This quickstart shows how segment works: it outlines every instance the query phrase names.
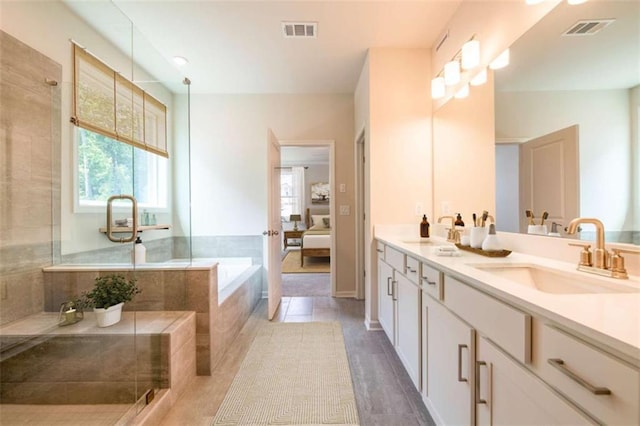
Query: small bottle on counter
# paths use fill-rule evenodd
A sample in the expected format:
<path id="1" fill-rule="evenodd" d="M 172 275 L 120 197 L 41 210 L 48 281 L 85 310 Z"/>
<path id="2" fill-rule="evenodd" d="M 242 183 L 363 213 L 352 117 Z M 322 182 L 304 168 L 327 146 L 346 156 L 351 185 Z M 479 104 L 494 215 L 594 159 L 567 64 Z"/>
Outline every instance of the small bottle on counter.
<path id="1" fill-rule="evenodd" d="M 456 219 L 454 224 L 456 225 L 454 226 L 459 226 L 463 227 L 465 226 L 460 213 L 457 213 Z"/>
<path id="2" fill-rule="evenodd" d="M 132 263 L 137 265 L 138 264 L 142 264 L 146 263 L 146 249 L 142 242 L 139 235 L 135 241 L 134 247 L 131 254 L 132 256 Z"/>
<path id="3" fill-rule="evenodd" d="M 485 238 L 482 243 L 482 250 L 487 251 L 498 251 L 502 249 L 501 244 L 496 234 L 495 226 L 492 222 L 490 225 L 488 234 Z"/>
<path id="4" fill-rule="evenodd" d="M 427 219 L 426 214 L 423 214 L 423 216 L 422 220 L 420 224 L 420 236 L 423 238 L 429 238 L 429 229 L 430 225 Z"/>

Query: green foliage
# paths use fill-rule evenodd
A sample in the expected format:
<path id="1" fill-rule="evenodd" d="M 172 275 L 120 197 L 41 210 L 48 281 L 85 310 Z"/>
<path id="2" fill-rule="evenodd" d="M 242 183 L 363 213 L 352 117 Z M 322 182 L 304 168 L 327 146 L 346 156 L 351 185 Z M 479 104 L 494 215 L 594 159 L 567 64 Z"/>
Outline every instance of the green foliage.
<path id="1" fill-rule="evenodd" d="M 135 295 L 142 291 L 136 285 L 136 279 L 131 279 L 127 280 L 123 275 L 105 275 L 96 278 L 94 288 L 89 292 L 83 294 L 80 302 L 84 307 L 107 308 L 122 302 L 131 301 Z"/>

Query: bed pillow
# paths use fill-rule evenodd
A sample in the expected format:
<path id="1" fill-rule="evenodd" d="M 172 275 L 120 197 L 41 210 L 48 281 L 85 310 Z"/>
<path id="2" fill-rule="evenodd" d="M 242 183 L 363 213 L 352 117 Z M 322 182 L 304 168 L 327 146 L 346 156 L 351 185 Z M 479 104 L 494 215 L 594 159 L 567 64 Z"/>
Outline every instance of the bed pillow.
<path id="1" fill-rule="evenodd" d="M 330 216 L 328 215 L 311 215 L 311 218 L 312 226 L 308 229 L 312 230 L 316 230 L 325 229 L 329 228 L 329 220 Z M 325 220 L 323 219 L 326 219 L 326 226 L 325 224 Z"/>

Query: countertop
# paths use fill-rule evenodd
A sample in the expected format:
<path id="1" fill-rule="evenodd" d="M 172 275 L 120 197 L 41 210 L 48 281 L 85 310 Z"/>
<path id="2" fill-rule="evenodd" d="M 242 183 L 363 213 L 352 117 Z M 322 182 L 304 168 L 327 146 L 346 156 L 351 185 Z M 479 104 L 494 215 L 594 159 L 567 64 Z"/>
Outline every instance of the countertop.
<path id="1" fill-rule="evenodd" d="M 391 229 L 375 228 L 375 239 L 400 250 L 470 285 L 507 303 L 553 321 L 559 325 L 578 332 L 588 339 L 604 345 L 635 366 L 640 368 L 640 277 L 631 276 L 626 280 L 602 277 L 576 270 L 576 264 L 515 252 L 504 258 L 492 258 L 460 250 L 460 256 L 449 257 L 436 255 L 436 245 L 448 244 L 444 238 L 432 237 L 429 244 L 417 237 L 408 238 L 400 232 L 395 232 Z M 532 264 L 569 273 L 582 275 L 588 279 L 603 280 L 604 284 L 630 291 L 625 293 L 553 294 L 530 288 L 470 265 L 490 263 L 511 264 Z"/>

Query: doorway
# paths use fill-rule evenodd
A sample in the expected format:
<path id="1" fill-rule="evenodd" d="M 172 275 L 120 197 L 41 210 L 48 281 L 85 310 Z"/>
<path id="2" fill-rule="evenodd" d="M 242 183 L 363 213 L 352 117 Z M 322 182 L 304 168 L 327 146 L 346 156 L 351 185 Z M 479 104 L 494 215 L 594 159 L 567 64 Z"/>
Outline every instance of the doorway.
<path id="1" fill-rule="evenodd" d="M 336 291 L 334 258 L 337 227 L 331 225 L 335 222 L 334 193 L 334 141 L 280 141 L 281 149 L 281 190 L 279 195 L 281 204 L 282 238 L 281 244 L 282 258 L 282 281 L 283 297 L 302 297 L 335 296 Z"/>

